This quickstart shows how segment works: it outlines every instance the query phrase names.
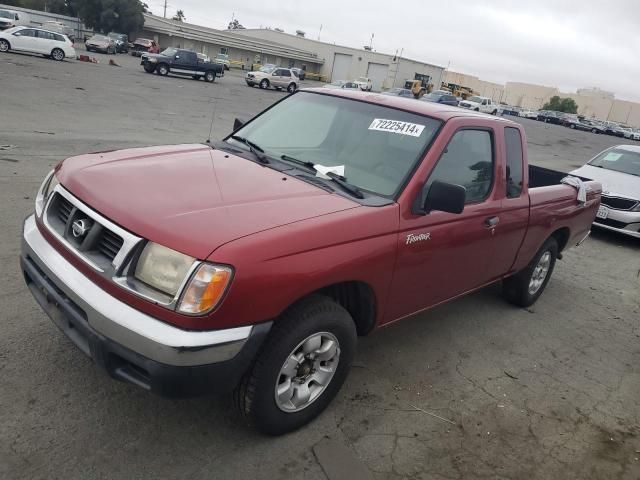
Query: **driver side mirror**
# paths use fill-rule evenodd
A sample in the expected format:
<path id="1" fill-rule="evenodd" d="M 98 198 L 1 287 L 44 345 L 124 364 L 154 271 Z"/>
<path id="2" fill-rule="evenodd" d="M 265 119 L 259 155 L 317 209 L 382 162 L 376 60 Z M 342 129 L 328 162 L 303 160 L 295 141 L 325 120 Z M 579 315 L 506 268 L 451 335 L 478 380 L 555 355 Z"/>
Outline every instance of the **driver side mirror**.
<path id="1" fill-rule="evenodd" d="M 432 184 L 429 189 L 426 199 L 424 200 L 423 213 L 426 214 L 434 210 L 457 214 L 463 213 L 466 199 L 466 190 L 463 186 L 447 183 L 435 180 Z"/>

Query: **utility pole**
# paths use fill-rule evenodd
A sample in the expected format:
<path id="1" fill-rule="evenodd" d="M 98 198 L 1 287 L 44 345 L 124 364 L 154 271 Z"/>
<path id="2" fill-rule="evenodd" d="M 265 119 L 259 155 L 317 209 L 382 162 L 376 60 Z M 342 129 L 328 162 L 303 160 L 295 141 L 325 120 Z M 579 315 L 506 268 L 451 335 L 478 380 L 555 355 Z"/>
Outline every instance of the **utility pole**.
<path id="1" fill-rule="evenodd" d="M 322 32 L 323 25 L 321 23 L 318 36 L 317 40 L 320 41 L 321 32 Z"/>
<path id="2" fill-rule="evenodd" d="M 372 50 L 372 44 L 374 36 L 374 34 L 372 33 L 370 41 L 369 49 Z"/>
<path id="3" fill-rule="evenodd" d="M 164 18 L 166 19 L 167 2 L 167 0 L 165 0 L 164 3 Z"/>

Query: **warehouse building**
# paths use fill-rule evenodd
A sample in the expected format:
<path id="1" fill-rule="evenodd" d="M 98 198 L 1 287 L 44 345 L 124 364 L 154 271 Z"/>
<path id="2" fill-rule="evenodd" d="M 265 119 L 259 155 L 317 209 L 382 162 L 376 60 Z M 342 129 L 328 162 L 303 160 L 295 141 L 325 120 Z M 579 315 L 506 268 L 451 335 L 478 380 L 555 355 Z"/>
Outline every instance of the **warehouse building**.
<path id="1" fill-rule="evenodd" d="M 336 45 L 308 39 L 301 36 L 268 29 L 218 30 L 145 14 L 145 25 L 141 36 L 155 39 L 163 47 L 173 46 L 192 49 L 213 57 L 219 53 L 227 53 L 233 65 L 249 70 L 254 63 L 266 64 L 271 63 L 282 66 L 302 68 L 322 81 L 352 80 L 358 77 L 370 77 L 375 90 L 379 91 L 401 86 L 409 79 L 424 80 L 438 88 L 441 82 L 444 69 L 442 67 L 390 54 Z"/>

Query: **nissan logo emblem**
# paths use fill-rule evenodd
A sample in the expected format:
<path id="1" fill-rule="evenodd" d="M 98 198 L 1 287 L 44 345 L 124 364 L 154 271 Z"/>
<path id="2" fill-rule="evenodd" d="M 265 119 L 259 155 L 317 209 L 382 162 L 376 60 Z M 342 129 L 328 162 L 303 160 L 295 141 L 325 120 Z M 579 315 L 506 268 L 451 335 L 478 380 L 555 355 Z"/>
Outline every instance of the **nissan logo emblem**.
<path id="1" fill-rule="evenodd" d="M 85 235 L 90 228 L 89 220 L 85 219 L 81 219 L 73 222 L 72 227 L 72 233 L 75 238 L 79 238 Z"/>

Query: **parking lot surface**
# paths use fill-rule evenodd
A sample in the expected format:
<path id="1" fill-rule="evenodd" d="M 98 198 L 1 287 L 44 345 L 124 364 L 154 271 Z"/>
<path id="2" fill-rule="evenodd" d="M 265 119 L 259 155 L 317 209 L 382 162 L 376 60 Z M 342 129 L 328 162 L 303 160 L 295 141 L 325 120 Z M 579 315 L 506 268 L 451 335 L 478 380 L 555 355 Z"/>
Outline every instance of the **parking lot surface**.
<path id="1" fill-rule="evenodd" d="M 0 478 L 20 479 L 243 478 L 334 478 L 339 468 L 380 479 L 640 479 L 640 241 L 596 230 L 587 243 L 564 254 L 542 298 L 530 310 L 516 309 L 501 299 L 499 286 L 493 286 L 380 331 L 360 341 L 356 363 L 338 397 L 316 421 L 296 433 L 269 439 L 242 424 L 225 396 L 176 401 L 163 399 L 108 378 L 62 335 L 39 308 L 24 285 L 18 265 L 22 221 L 33 209 L 34 195 L 45 174 L 61 159 L 78 153 L 157 144 L 205 142 L 213 120 L 212 139 L 219 139 L 230 131 L 234 117 L 249 118 L 285 94 L 246 87 L 240 71 L 231 71 L 213 84 L 188 79 L 144 74 L 138 59 L 128 56 L 94 55 L 101 63 L 57 62 L 28 55 L 4 54 L 0 56 L 0 303 Z M 628 141 L 517 118 L 526 127 L 531 163 L 569 172 L 606 147 Z M 337 466 L 338 458 L 353 461 Z"/>

